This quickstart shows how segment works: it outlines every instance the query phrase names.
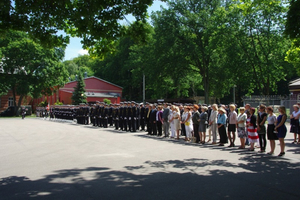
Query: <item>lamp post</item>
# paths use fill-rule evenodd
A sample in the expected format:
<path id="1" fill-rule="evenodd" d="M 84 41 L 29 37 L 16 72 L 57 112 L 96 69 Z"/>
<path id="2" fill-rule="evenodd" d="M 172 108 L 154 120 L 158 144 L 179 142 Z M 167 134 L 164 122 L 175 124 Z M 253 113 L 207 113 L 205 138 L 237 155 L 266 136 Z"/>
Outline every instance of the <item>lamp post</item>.
<path id="1" fill-rule="evenodd" d="M 233 102 L 235 105 L 235 88 L 238 86 L 234 85 L 233 88 Z"/>

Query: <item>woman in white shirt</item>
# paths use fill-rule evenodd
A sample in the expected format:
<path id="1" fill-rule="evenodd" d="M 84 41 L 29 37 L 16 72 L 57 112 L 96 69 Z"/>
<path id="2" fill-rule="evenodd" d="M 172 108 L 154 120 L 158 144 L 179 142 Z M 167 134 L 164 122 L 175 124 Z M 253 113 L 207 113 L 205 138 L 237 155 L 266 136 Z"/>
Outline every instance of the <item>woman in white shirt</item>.
<path id="1" fill-rule="evenodd" d="M 192 116 L 190 109 L 192 109 L 188 106 L 186 106 L 184 110 L 185 110 L 185 116 L 186 114 L 185 121 L 183 123 L 185 124 L 186 132 L 186 136 L 185 140 L 188 141 L 190 141 L 192 134 L 193 129 Z"/>
<path id="2" fill-rule="evenodd" d="M 174 114 L 174 105 L 171 106 L 171 111 L 169 116 L 168 116 L 170 124 L 171 132 L 171 137 L 169 138 L 175 138 L 175 129 Z"/>
<path id="3" fill-rule="evenodd" d="M 180 116 L 179 108 L 176 106 L 174 108 L 173 114 L 174 128 L 177 136 L 176 139 L 179 140 L 179 133 L 181 129 Z"/>
<path id="4" fill-rule="evenodd" d="M 240 107 L 240 113 L 237 118 L 237 127 L 238 137 L 240 138 L 241 146 L 240 145 L 239 149 L 245 149 L 245 142 L 247 137 L 246 128 L 247 115 L 245 113 L 245 109 L 244 107 Z"/>
<path id="5" fill-rule="evenodd" d="M 268 112 L 267 120 L 268 124 L 267 131 L 267 137 L 270 142 L 270 146 L 271 150 L 269 153 L 266 153 L 270 155 L 274 154 L 275 146 L 275 140 L 278 140 L 277 134 L 275 132 L 274 134 L 276 120 L 277 118 L 275 114 L 273 112 L 273 108 L 269 106 L 268 108 L 267 106 L 267 114 Z"/>
<path id="6" fill-rule="evenodd" d="M 300 138 L 298 134 L 300 133 L 299 130 L 299 124 L 300 110 L 298 105 L 297 104 L 293 105 L 293 107 L 294 111 L 292 113 L 290 117 L 291 125 L 290 129 L 290 133 L 294 133 L 294 139 L 293 144 L 296 144 L 297 142 L 297 134 L 298 136 L 298 144 L 300 144 Z"/>

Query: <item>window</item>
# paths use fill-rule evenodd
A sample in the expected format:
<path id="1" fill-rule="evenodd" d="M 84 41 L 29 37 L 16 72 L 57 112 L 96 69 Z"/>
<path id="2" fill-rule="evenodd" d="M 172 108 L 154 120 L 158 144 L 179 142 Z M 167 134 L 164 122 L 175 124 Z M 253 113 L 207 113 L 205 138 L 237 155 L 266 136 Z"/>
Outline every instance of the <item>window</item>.
<path id="1" fill-rule="evenodd" d="M 300 99 L 300 94 L 298 94 L 297 96 L 297 100 L 299 103 Z"/>
<path id="2" fill-rule="evenodd" d="M 8 102 L 8 106 L 14 106 L 14 101 L 13 97 L 9 97 Z"/>

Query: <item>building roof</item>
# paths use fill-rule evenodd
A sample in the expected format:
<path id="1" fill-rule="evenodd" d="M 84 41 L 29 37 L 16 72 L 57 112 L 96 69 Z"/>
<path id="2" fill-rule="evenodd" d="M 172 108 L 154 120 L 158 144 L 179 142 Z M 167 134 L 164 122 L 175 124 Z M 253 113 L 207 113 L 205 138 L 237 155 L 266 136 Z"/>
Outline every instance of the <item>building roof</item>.
<path id="1" fill-rule="evenodd" d="M 289 89 L 291 92 L 300 91 L 300 78 L 294 80 L 289 82 Z"/>
<path id="2" fill-rule="evenodd" d="M 89 92 L 85 92 L 85 95 L 88 97 L 94 97 L 109 98 L 116 98 L 117 96 L 112 95 L 103 93 L 99 93 Z"/>
<path id="3" fill-rule="evenodd" d="M 300 78 L 296 79 L 292 81 L 291 80 L 289 86 L 300 86 Z"/>
<path id="4" fill-rule="evenodd" d="M 107 83 L 113 85 L 122 89 L 124 88 L 122 87 L 107 81 L 94 76 L 90 76 L 92 77 L 83 78 L 85 79 L 83 80 L 90 79 L 94 78 Z M 71 81 L 65 84 L 65 85 L 73 82 L 77 82 L 76 79 L 75 81 Z"/>

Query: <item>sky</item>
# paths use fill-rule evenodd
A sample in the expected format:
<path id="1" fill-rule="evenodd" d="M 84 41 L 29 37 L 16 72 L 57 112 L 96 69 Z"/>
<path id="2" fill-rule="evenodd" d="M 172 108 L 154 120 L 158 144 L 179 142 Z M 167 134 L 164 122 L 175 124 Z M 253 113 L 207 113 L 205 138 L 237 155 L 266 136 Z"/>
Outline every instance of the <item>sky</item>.
<path id="1" fill-rule="evenodd" d="M 65 56 L 64 60 L 70 60 L 74 58 L 80 56 L 78 55 L 83 55 L 88 54 L 87 50 L 82 49 L 82 44 L 80 43 L 81 39 L 76 37 L 74 38 L 70 38 L 70 42 L 65 51 Z M 154 2 L 152 6 L 148 8 L 148 12 L 150 15 L 152 11 L 156 11 L 160 10 L 160 7 L 167 7 L 166 3 L 156 0 L 154 0 Z M 128 16 L 126 20 L 131 21 L 135 19 L 131 16 Z"/>

